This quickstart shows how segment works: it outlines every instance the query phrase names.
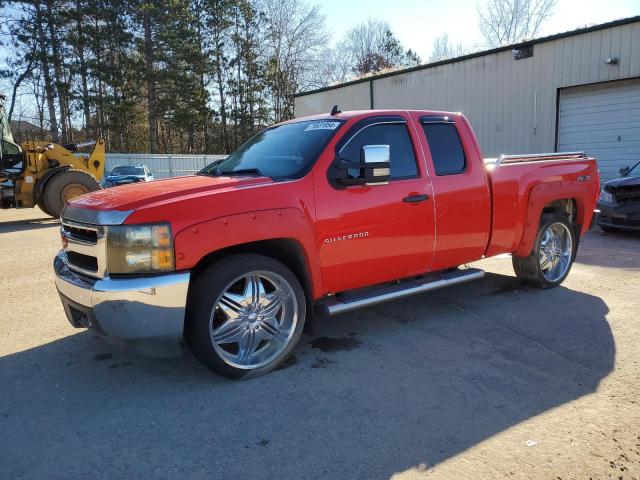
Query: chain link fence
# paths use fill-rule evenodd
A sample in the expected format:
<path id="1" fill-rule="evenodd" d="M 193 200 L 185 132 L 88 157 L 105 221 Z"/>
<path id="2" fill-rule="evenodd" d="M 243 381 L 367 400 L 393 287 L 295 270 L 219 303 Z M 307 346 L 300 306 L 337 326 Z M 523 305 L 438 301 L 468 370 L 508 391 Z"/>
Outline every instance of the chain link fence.
<path id="1" fill-rule="evenodd" d="M 156 179 L 195 174 L 207 165 L 215 161 L 226 158 L 226 155 L 203 155 L 159 154 L 133 154 L 107 153 L 105 173 L 110 172 L 112 168 L 118 165 L 146 165 L 151 171 Z"/>

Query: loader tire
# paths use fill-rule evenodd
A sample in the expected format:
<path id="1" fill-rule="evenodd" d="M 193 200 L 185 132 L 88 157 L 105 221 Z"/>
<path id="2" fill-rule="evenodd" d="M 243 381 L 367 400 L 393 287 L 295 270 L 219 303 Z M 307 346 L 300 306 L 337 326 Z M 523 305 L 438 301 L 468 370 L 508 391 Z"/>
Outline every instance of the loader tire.
<path id="1" fill-rule="evenodd" d="M 37 206 L 42 210 L 45 215 L 53 217 L 55 216 L 49 211 L 48 211 L 44 201 L 44 199 L 40 199 L 37 203 Z"/>
<path id="2" fill-rule="evenodd" d="M 59 217 L 65 204 L 72 199 L 78 196 L 100 189 L 98 181 L 90 174 L 81 170 L 70 169 L 55 176 L 50 180 L 46 184 L 42 198 L 43 211 L 54 217 Z"/>

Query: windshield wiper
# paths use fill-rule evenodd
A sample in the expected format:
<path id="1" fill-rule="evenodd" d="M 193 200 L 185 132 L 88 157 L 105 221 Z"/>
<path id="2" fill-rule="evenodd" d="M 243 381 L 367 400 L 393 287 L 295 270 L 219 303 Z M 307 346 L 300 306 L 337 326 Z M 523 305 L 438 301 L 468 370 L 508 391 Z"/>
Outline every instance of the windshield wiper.
<path id="1" fill-rule="evenodd" d="M 223 176 L 242 176 L 247 175 L 265 177 L 269 177 L 256 168 L 247 168 L 245 169 L 232 170 L 222 171 L 216 169 L 216 174 Z"/>

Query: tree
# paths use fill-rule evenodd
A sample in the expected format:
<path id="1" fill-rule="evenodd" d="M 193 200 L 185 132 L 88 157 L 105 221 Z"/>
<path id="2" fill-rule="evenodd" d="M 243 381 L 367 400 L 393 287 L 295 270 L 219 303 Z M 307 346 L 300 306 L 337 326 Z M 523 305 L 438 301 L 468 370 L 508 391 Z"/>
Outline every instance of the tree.
<path id="1" fill-rule="evenodd" d="M 461 56 L 467 53 L 466 49 L 460 44 L 454 44 L 450 39 L 448 33 L 444 33 L 433 40 L 433 45 L 432 52 L 429 58 L 429 62 L 435 62 Z"/>
<path id="2" fill-rule="evenodd" d="M 35 17 L 26 10 L 22 10 L 25 14 L 21 21 L 10 25 L 7 34 L 9 38 L 8 42 L 11 47 L 12 55 L 8 55 L 6 59 L 6 69 L 0 72 L 1 77 L 11 81 L 11 88 L 10 105 L 7 114 L 8 121 L 11 121 L 15 107 L 19 89 L 27 79 L 28 80 L 37 65 L 38 45 L 36 38 L 23 30 L 26 27 L 29 33 L 34 27 L 32 21 Z"/>
<path id="3" fill-rule="evenodd" d="M 374 19 L 369 20 L 357 25 L 348 30 L 338 48 L 346 54 L 352 66 L 353 73 L 359 76 L 374 74 L 387 69 L 414 65 L 420 63 L 420 59 L 414 51 L 404 51 L 401 43 L 394 34 L 388 22 Z"/>
<path id="4" fill-rule="evenodd" d="M 22 119 L 37 123 L 41 133 L 38 139 L 59 142 L 104 138 L 110 151 L 145 152 L 228 153 L 266 124 L 293 117 L 294 94 L 301 90 L 325 85 L 329 78 L 327 67 L 328 36 L 320 9 L 306 0 L 0 0 L 0 39 L 7 54 L 0 64 L 0 81 L 4 81 L 12 98 L 10 110 Z M 413 57 L 404 53 L 393 35 L 387 35 L 383 49 L 413 61 Z M 350 72 L 352 64 L 345 64 L 345 71 Z"/>
<path id="5" fill-rule="evenodd" d="M 543 22 L 552 15 L 553 8 L 557 0 L 488 0 L 483 9 L 478 8 L 480 30 L 489 46 L 496 47 L 507 45 L 533 38 L 538 32 Z"/>
<path id="6" fill-rule="evenodd" d="M 325 25 L 325 19 L 317 5 L 311 5 L 301 0 L 261 0 L 258 4 L 265 18 L 265 27 L 266 47 L 265 56 L 267 64 L 266 79 L 273 110 L 273 120 L 277 121 L 293 117 L 294 98 L 295 92 L 317 86 L 318 74 L 318 66 L 325 60 L 321 53 L 325 52 L 328 35 Z"/>
<path id="7" fill-rule="evenodd" d="M 228 76 L 230 70 L 229 61 L 230 28 L 233 23 L 233 2 L 229 0 L 208 0 L 203 3 L 203 34 L 208 40 L 208 57 L 211 64 L 209 73 L 215 94 L 214 99 L 214 113 L 219 121 L 219 134 L 218 151 L 222 153 L 229 153 L 230 147 L 228 125 L 228 100 L 227 96 Z"/>
<path id="8" fill-rule="evenodd" d="M 412 67 L 420 65 L 422 61 L 420 57 L 417 52 L 416 52 L 410 48 L 405 53 L 405 57 L 403 62 L 403 66 L 406 67 Z"/>

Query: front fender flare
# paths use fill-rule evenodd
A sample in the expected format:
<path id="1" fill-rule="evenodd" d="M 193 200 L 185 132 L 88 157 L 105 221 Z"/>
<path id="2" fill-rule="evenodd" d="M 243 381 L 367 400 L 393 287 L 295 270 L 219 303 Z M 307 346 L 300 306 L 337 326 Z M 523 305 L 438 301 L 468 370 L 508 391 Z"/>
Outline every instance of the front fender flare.
<path id="1" fill-rule="evenodd" d="M 218 251 L 228 248 L 265 240 L 292 239 L 300 245 L 305 257 L 313 298 L 321 296 L 321 279 L 319 262 L 314 237 L 314 230 L 310 221 L 308 214 L 297 208 L 284 208 L 257 211 L 221 217 L 197 224 L 182 230 L 176 234 L 174 242 L 176 261 L 176 270 L 186 270 L 194 268 L 205 257 Z"/>

